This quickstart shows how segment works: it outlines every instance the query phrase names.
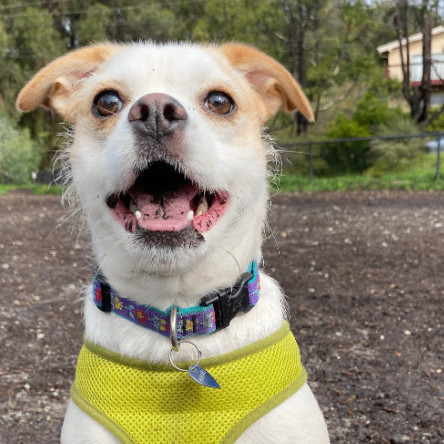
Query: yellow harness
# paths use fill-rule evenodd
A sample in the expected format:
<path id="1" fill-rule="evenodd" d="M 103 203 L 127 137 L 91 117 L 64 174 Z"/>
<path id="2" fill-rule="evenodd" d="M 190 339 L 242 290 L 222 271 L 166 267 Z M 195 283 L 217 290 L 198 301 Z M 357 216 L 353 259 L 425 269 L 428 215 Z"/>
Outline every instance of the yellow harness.
<path id="1" fill-rule="evenodd" d="M 298 346 L 286 320 L 280 329 L 269 337 L 230 353 L 201 361 L 201 365 L 220 383 L 221 389 L 208 388 L 195 383 L 186 373 L 177 371 L 169 365 L 147 363 L 140 360 L 124 357 L 86 341 L 80 352 L 78 360 L 75 381 L 71 389 L 72 400 L 85 412 L 106 428 L 124 443 L 141 444 L 161 444 L 178 443 L 202 444 L 233 443 L 251 424 L 295 393 L 306 382 L 306 374 L 301 362 Z M 182 367 L 188 367 L 191 363 L 178 363 Z"/>

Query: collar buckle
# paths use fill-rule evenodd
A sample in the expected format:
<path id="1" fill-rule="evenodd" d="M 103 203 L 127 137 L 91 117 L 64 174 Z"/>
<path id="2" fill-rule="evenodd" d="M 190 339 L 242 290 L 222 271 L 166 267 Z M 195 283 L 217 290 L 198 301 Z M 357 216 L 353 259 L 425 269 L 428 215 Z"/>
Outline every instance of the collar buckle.
<path id="1" fill-rule="evenodd" d="M 100 285 L 100 299 L 96 305 L 102 312 L 107 313 L 112 312 L 111 292 L 111 288 L 100 271 L 96 274 L 96 278 Z"/>
<path id="2" fill-rule="evenodd" d="M 250 304 L 250 297 L 248 287 L 248 282 L 255 276 L 251 273 L 247 272 L 242 274 L 239 280 L 232 288 L 226 289 L 216 293 L 205 296 L 201 299 L 201 305 L 206 307 L 211 304 L 213 304 L 215 315 L 216 332 L 228 326 L 233 318 L 241 311 L 243 312 L 247 312 L 254 306 Z"/>

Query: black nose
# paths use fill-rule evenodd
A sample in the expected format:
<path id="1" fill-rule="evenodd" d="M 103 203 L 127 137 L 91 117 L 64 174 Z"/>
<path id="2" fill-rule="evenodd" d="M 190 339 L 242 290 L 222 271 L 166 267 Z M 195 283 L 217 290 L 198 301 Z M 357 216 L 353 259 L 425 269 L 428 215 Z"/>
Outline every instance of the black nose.
<path id="1" fill-rule="evenodd" d="M 188 117 L 185 108 L 175 99 L 169 95 L 157 93 L 148 94 L 140 98 L 131 108 L 128 115 L 128 119 L 132 126 L 139 131 L 152 137 L 159 138 L 165 135 L 169 135 L 184 125 Z"/>

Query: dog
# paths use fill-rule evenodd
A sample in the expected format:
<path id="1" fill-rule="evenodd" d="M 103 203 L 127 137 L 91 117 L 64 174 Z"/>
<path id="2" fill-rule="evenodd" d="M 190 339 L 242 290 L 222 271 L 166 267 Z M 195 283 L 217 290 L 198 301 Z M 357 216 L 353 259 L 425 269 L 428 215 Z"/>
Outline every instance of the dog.
<path id="1" fill-rule="evenodd" d="M 276 112 L 298 110 L 310 121 L 314 120 L 310 104 L 297 82 L 281 64 L 255 48 L 241 44 L 206 45 L 143 42 L 128 44 L 99 44 L 79 49 L 57 59 L 39 71 L 20 92 L 16 107 L 24 113 L 42 107 L 57 111 L 73 127 L 67 152 L 71 183 L 88 225 L 98 270 L 84 300 L 85 336 L 61 436 L 61 443 L 214 443 L 329 443 L 324 417 L 308 385 L 295 340 L 289 330 L 283 293 L 275 281 L 258 269 L 269 197 L 268 184 L 272 145 L 261 129 Z"/>

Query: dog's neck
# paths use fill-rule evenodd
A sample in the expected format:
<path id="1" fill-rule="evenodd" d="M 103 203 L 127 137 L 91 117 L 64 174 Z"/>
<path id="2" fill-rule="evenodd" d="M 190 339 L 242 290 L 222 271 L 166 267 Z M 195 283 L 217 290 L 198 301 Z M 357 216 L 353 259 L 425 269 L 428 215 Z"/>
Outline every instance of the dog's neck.
<path id="1" fill-rule="evenodd" d="M 215 251 L 214 247 L 201 259 L 178 258 L 176 265 L 172 264 L 168 273 L 144 263 L 145 258 L 133 257 L 124 251 L 113 251 L 111 255 L 106 253 L 110 250 L 101 244 L 95 248 L 97 261 L 103 274 L 112 288 L 125 298 L 131 299 L 138 303 L 152 305 L 164 311 L 172 305 L 187 307 L 198 304 L 201 297 L 215 290 L 232 286 L 247 269 L 250 263 L 254 260 L 259 263 L 261 259 L 260 240 L 260 234 L 252 237 L 256 238 L 254 242 L 250 239 L 240 239 L 237 246 L 227 245 L 225 249 L 220 247 Z M 145 254 L 148 259 L 150 254 Z M 182 264 L 188 264 L 184 268 Z"/>
<path id="2" fill-rule="evenodd" d="M 237 282 L 227 288 L 211 292 L 200 299 L 200 303 L 191 307 L 183 307 L 171 306 L 165 311 L 160 310 L 156 307 L 145 304 L 139 304 L 118 294 L 114 289 L 110 287 L 105 278 L 99 272 L 93 280 L 92 291 L 92 296 L 95 304 L 99 310 L 105 313 L 113 313 L 139 326 L 149 329 L 167 337 L 172 335 L 178 339 L 182 339 L 197 335 L 213 333 L 229 326 L 232 319 L 241 312 L 247 312 L 257 304 L 259 297 L 259 276 L 257 264 L 254 260 L 249 266 L 247 271 L 241 275 Z"/>
<path id="3" fill-rule="evenodd" d="M 254 308 L 247 313 L 242 312 L 233 318 L 229 326 L 214 334 L 194 336 L 191 340 L 198 345 L 204 357 L 216 356 L 236 349 L 267 336 L 280 327 L 285 313 L 281 294 L 279 289 L 271 279 L 262 272 L 260 274 L 261 284 L 259 301 Z M 142 328 L 118 316 L 102 313 L 94 303 L 92 297 L 87 297 L 85 301 L 85 314 L 86 338 L 91 341 L 122 355 L 136 357 L 154 362 L 167 362 L 171 344 L 170 339 L 148 329 Z M 239 271 L 239 267 L 235 267 L 231 270 L 224 269 L 224 273 L 220 275 L 216 266 L 207 268 L 208 277 L 202 269 L 200 274 L 167 277 L 154 275 L 147 277 L 143 291 L 138 294 L 138 301 L 128 292 L 121 291 L 126 288 L 113 285 L 116 280 L 108 274 L 111 286 L 125 297 L 135 300 L 139 303 L 153 305 L 164 311 L 172 305 L 187 307 L 197 304 L 202 296 L 218 288 L 226 288 L 234 284 L 248 265 L 247 261 L 244 270 Z M 202 290 L 191 298 L 183 292 L 183 288 L 191 288 L 194 279 L 199 279 L 198 284 Z M 189 349 L 179 351 L 178 359 L 189 360 Z M 116 279 L 125 286 L 125 280 Z M 227 267 L 227 264 L 219 264 L 219 271 L 221 266 Z"/>
<path id="4" fill-rule="evenodd" d="M 217 356 L 247 345 L 270 334 L 281 326 L 285 312 L 283 298 L 281 293 L 273 280 L 261 271 L 260 296 L 256 306 L 247 313 L 242 312 L 233 318 L 229 326 L 213 334 L 207 335 L 197 335 L 191 338 L 192 342 L 199 346 L 203 357 Z M 127 320 L 113 314 L 101 312 L 93 302 L 93 298 L 90 296 L 85 298 L 85 316 L 86 338 L 90 341 L 122 355 L 143 359 L 153 362 L 168 362 L 168 354 L 171 348 L 171 343 L 170 339 L 148 329 L 142 328 Z M 190 348 L 183 348 L 177 356 L 177 360 L 189 360 Z"/>
<path id="5" fill-rule="evenodd" d="M 189 257 L 177 254 L 174 264 L 166 264 L 163 270 L 150 265 L 151 254 L 137 255 L 137 249 L 133 255 L 124 250 L 116 248 L 112 233 L 104 229 L 94 229 L 92 239 L 97 262 L 111 287 L 124 297 L 139 303 L 153 306 L 165 312 L 170 306 L 189 307 L 198 304 L 203 296 L 215 290 L 229 287 L 236 282 L 252 260 L 260 264 L 263 222 L 267 203 L 263 202 L 251 219 L 242 218 L 230 229 L 237 236 L 225 236 L 223 244 L 209 241 L 206 248 L 199 257 L 191 250 Z M 281 326 L 285 311 L 280 290 L 270 278 L 261 272 L 261 287 L 259 301 L 255 307 L 247 313 L 241 313 L 232 320 L 228 328 L 223 329 L 214 334 L 197 336 L 192 339 L 200 348 L 204 357 L 216 356 L 243 346 L 269 335 Z M 111 316 L 98 310 L 91 297 L 85 299 L 85 314 L 86 338 L 91 341 L 120 354 L 148 360 L 154 362 L 166 362 L 171 346 L 171 342 L 157 333 L 140 327 L 118 316 Z M 178 355 L 178 359 L 189 359 L 186 349 L 183 356 Z M 168 256 L 159 255 L 160 259 L 164 259 Z M 93 219 L 89 222 L 95 228 Z"/>

